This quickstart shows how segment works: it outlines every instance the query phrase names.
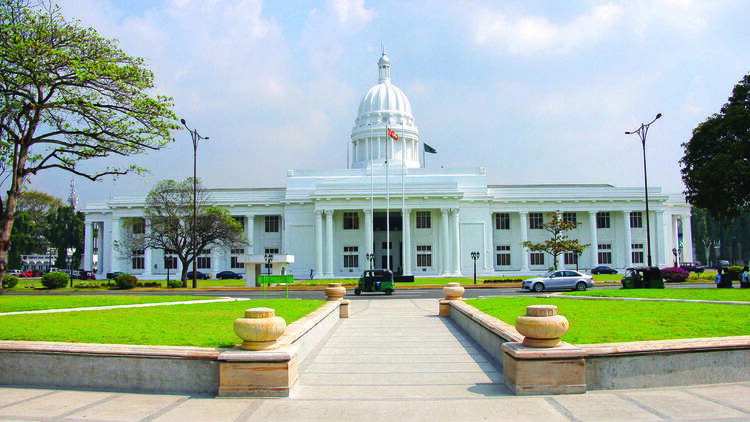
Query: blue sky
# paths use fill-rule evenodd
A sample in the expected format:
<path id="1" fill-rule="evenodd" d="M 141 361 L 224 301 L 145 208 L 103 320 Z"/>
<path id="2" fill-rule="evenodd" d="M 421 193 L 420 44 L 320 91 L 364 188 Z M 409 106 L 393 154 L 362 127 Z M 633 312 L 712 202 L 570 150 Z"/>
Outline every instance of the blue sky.
<path id="1" fill-rule="evenodd" d="M 638 137 L 623 135 L 660 112 L 665 116 L 650 129 L 647 147 L 649 184 L 673 193 L 683 191 L 678 162 L 694 127 L 721 107 L 740 78 L 750 71 L 749 26 L 750 4 L 746 1 L 504 1 L 385 1 L 339 0 L 317 1 L 203 0 L 64 0 L 63 13 L 97 29 L 104 36 L 118 39 L 125 52 L 145 58 L 157 77 L 157 92 L 174 97 L 176 113 L 212 140 L 199 145 L 198 172 L 207 187 L 282 187 L 287 168 L 344 168 L 351 128 L 362 96 L 377 82 L 377 62 L 382 42 L 392 61 L 392 81 L 408 95 L 422 139 L 440 152 L 428 158 L 428 167 L 486 167 L 490 184 L 562 183 L 607 183 L 619 186 L 642 186 L 642 154 Z M 182 179 L 192 174 L 192 143 L 184 130 L 167 149 L 124 160 L 152 169 L 147 176 L 128 176 L 97 183 L 76 179 L 81 205 L 120 195 L 145 194 L 156 181 L 167 178 Z M 30 187 L 66 198 L 71 177 L 57 172 L 33 177 Z"/>

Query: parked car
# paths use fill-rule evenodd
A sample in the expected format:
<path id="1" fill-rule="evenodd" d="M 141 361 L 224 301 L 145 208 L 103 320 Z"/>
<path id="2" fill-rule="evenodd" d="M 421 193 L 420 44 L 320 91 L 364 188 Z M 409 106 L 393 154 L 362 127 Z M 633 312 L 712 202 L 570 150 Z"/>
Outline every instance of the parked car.
<path id="1" fill-rule="evenodd" d="M 22 277 L 22 273 L 20 270 L 14 269 L 10 269 L 12 270 L 7 270 L 6 273 L 7 275 L 11 275 L 17 277 Z"/>
<path id="2" fill-rule="evenodd" d="M 617 270 L 609 266 L 605 265 L 601 265 L 596 267 L 595 267 L 591 270 L 591 274 L 617 274 L 618 272 Z"/>
<path id="3" fill-rule="evenodd" d="M 702 262 L 684 262 L 679 266 L 683 269 L 689 272 L 701 273 L 704 272 L 705 268 L 701 263 Z"/>
<path id="4" fill-rule="evenodd" d="M 41 270 L 37 269 L 33 269 L 31 270 L 27 270 L 21 273 L 22 278 L 23 277 L 41 277 L 43 274 Z"/>
<path id="5" fill-rule="evenodd" d="M 121 274 L 123 274 L 123 272 L 117 271 L 109 273 L 106 274 L 106 278 L 109 280 L 113 280 L 116 277 Z"/>
<path id="6" fill-rule="evenodd" d="M 210 278 L 211 277 L 207 274 L 199 271 L 196 271 L 196 279 L 206 280 Z M 193 278 L 193 272 L 189 270 L 187 274 L 188 280 L 192 280 Z"/>
<path id="7" fill-rule="evenodd" d="M 79 279 L 80 275 L 80 271 L 76 270 L 63 269 L 59 271 L 69 275 L 71 279 Z"/>
<path id="8" fill-rule="evenodd" d="M 216 274 L 216 278 L 219 279 L 241 279 L 243 278 L 243 274 L 228 270 L 224 271 L 222 271 Z"/>
<path id="9" fill-rule="evenodd" d="M 593 276 L 583 274 L 577 271 L 567 270 L 551 271 L 541 277 L 530 278 L 523 281 L 522 288 L 528 290 L 532 290 L 536 292 L 541 292 L 547 290 L 562 290 L 569 289 L 573 290 L 584 291 L 588 288 L 594 287 Z"/>
<path id="10" fill-rule="evenodd" d="M 79 275 L 79 279 L 82 280 L 96 280 L 95 272 L 86 270 L 81 270 Z"/>
<path id="11" fill-rule="evenodd" d="M 717 270 L 718 268 L 727 269 L 730 265 L 729 261 L 723 260 L 719 260 L 716 266 Z"/>

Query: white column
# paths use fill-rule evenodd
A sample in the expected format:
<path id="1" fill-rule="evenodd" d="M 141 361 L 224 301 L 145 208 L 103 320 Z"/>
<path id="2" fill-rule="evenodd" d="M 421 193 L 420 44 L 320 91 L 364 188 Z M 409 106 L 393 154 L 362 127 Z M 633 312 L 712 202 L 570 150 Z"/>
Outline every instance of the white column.
<path id="1" fill-rule="evenodd" d="M 93 266 L 93 239 L 94 225 L 97 223 L 86 222 L 85 226 L 84 249 L 84 257 L 82 266 L 84 270 L 90 270 Z"/>
<path id="2" fill-rule="evenodd" d="M 655 214 L 655 233 L 656 255 L 656 259 L 655 266 L 665 265 L 667 264 L 665 256 L 666 245 L 665 237 L 666 231 L 663 211 L 656 211 Z"/>
<path id="3" fill-rule="evenodd" d="M 154 251 L 150 248 L 145 248 L 144 251 L 144 274 L 151 274 L 155 271 L 154 270 L 152 266 L 152 251 Z"/>
<path id="4" fill-rule="evenodd" d="M 519 212 L 520 225 L 521 243 L 528 241 L 528 212 Z M 529 263 L 529 252 L 527 247 L 521 246 L 521 272 L 530 272 Z"/>
<path id="5" fill-rule="evenodd" d="M 461 254 L 460 231 L 459 212 L 459 208 L 452 209 L 453 221 L 453 246 L 454 244 L 453 257 L 454 260 L 453 265 L 453 272 L 458 276 L 460 276 L 462 272 L 461 269 Z"/>
<path id="6" fill-rule="evenodd" d="M 495 248 L 493 239 L 494 223 L 493 214 L 494 213 L 490 212 L 489 216 L 489 225 L 483 225 L 483 228 L 485 240 L 484 246 L 485 246 L 483 254 L 484 272 L 489 272 L 493 271 L 494 248 Z"/>
<path id="7" fill-rule="evenodd" d="M 681 219 L 683 231 L 683 256 L 686 261 L 694 262 L 692 242 L 691 219 L 690 214 L 686 215 L 682 215 Z"/>
<path id="8" fill-rule="evenodd" d="M 364 210 L 365 218 L 365 243 L 364 248 L 365 256 L 365 263 L 366 269 L 369 269 L 370 263 L 367 259 L 367 254 L 373 254 L 373 245 L 374 241 L 373 236 L 373 214 L 371 209 Z M 373 267 L 374 265 L 374 258 L 373 256 Z"/>
<path id="9" fill-rule="evenodd" d="M 334 277 L 333 258 L 333 210 L 325 210 L 326 226 L 326 277 Z"/>
<path id="10" fill-rule="evenodd" d="M 111 272 L 111 249 L 108 244 L 111 242 L 111 228 L 112 226 L 111 221 L 104 220 L 101 225 L 101 231 L 99 232 L 98 247 L 99 258 L 98 267 L 98 278 L 101 279 L 107 272 Z"/>
<path id="11" fill-rule="evenodd" d="M 281 243 L 279 249 L 280 254 L 286 254 L 287 247 L 286 244 L 286 234 L 285 213 L 283 209 L 279 216 L 280 222 L 279 220 L 280 228 L 279 226 L 280 232 L 280 238 L 281 236 L 280 243 Z"/>
<path id="12" fill-rule="evenodd" d="M 680 220 L 678 215 L 672 215 L 673 225 L 673 240 L 672 247 L 674 248 L 679 249 L 679 224 Z M 682 263 L 682 259 L 679 254 L 679 250 L 678 249 L 677 261 L 678 266 Z"/>
<path id="13" fill-rule="evenodd" d="M 447 208 L 443 208 L 439 211 L 441 211 L 441 265 L 441 274 L 445 275 L 449 274 L 449 270 L 448 259 L 450 251 L 450 243 L 448 235 L 448 215 L 449 210 Z"/>
<path id="14" fill-rule="evenodd" d="M 598 266 L 598 237 L 597 232 L 596 211 L 589 211 L 589 223 L 590 229 L 591 247 L 591 268 Z"/>
<path id="15" fill-rule="evenodd" d="M 411 238 L 410 215 L 411 209 L 407 208 L 402 210 L 402 230 L 403 252 L 403 275 L 412 275 L 412 255 Z"/>
<path id="16" fill-rule="evenodd" d="M 625 253 L 625 258 L 624 262 L 626 268 L 633 266 L 632 259 L 632 231 L 630 225 L 630 212 L 631 211 L 627 210 L 623 212 L 623 227 L 625 235 L 625 243 L 624 247 Z"/>
<path id="17" fill-rule="evenodd" d="M 247 246 L 246 253 L 249 254 L 254 254 L 254 220 L 255 216 L 252 214 L 248 214 L 245 216 L 246 222 L 245 226 Z"/>
<path id="18" fill-rule="evenodd" d="M 316 275 L 323 275 L 324 271 L 322 261 L 323 242 L 322 225 L 322 210 L 315 210 L 314 213 L 315 242 L 315 269 L 314 271 Z"/>
<path id="19" fill-rule="evenodd" d="M 112 220 L 112 235 L 110 241 L 110 264 L 111 272 L 120 271 L 120 254 L 115 245 L 115 242 L 120 240 L 120 231 L 121 219 L 113 216 L 111 222 Z"/>

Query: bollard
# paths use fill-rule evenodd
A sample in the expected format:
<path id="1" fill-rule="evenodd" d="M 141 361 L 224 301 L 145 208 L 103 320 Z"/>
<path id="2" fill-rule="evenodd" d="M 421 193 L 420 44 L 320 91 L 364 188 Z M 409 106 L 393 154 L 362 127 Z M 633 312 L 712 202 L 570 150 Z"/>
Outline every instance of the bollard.
<path id="1" fill-rule="evenodd" d="M 450 316 L 450 302 L 449 300 L 441 299 L 439 302 L 439 316 Z"/>
<path id="2" fill-rule="evenodd" d="M 458 283 L 453 282 L 448 284 L 443 288 L 443 292 L 445 296 L 445 300 L 458 300 L 462 299 L 462 296 L 466 290 Z"/>
<path id="3" fill-rule="evenodd" d="M 245 318 L 237 318 L 234 322 L 234 332 L 244 341 L 239 347 L 245 350 L 250 350 L 254 351 L 275 349 L 279 346 L 276 341 L 284 332 L 286 327 L 286 323 L 284 319 L 275 315 L 275 310 L 270 308 L 254 308 L 245 310 Z"/>
<path id="4" fill-rule="evenodd" d="M 324 291 L 327 297 L 327 300 L 330 301 L 342 300 L 347 290 L 339 283 L 331 283 L 327 285 Z"/>
<path id="5" fill-rule="evenodd" d="M 556 306 L 552 305 L 533 305 L 527 307 L 526 315 L 517 317 L 515 326 L 518 332 L 525 336 L 522 343 L 525 346 L 539 348 L 549 348 L 557 346 L 561 343 L 560 337 L 568 331 L 569 327 L 569 321 L 563 316 L 558 314 L 558 310 Z"/>
<path id="6" fill-rule="evenodd" d="M 342 300 L 339 308 L 340 318 L 349 318 L 350 308 L 350 301 L 348 300 Z"/>

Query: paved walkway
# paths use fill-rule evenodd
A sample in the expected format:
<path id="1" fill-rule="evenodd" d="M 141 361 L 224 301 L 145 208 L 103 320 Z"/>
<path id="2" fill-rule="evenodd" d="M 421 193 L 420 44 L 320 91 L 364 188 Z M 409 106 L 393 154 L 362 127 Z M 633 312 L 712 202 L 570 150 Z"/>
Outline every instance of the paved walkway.
<path id="1" fill-rule="evenodd" d="M 510 395 L 502 384 L 502 375 L 496 365 L 475 344 L 448 321 L 436 317 L 437 305 L 436 300 L 408 300 L 379 297 L 371 301 L 352 301 L 352 318 L 342 321 L 333 335 L 301 369 L 300 381 L 289 399 L 234 399 L 165 395 L 17 388 L 0 388 L 0 420 L 81 421 L 288 421 L 457 421 L 496 420 L 529 421 L 643 421 L 690 420 L 750 421 L 750 382 L 668 388 L 590 392 L 582 395 L 517 397 Z"/>

